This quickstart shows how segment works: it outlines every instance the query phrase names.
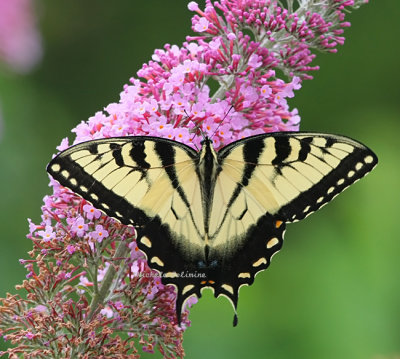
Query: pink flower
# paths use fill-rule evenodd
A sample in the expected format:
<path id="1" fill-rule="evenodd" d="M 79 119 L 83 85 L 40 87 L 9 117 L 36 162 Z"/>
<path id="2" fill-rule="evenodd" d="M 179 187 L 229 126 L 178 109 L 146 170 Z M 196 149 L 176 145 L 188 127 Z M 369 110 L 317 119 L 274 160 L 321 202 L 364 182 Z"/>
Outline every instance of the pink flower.
<path id="1" fill-rule="evenodd" d="M 198 52 L 200 52 L 202 49 L 203 48 L 196 43 L 193 42 L 186 45 L 186 48 L 190 51 L 191 55 L 196 56 Z"/>
<path id="2" fill-rule="evenodd" d="M 260 90 L 262 97 L 267 98 L 272 94 L 272 90 L 270 86 L 269 85 L 265 85 L 263 86 L 262 86 Z"/>
<path id="3" fill-rule="evenodd" d="M 194 25 L 194 30 L 199 32 L 203 32 L 207 30 L 209 25 L 209 21 L 205 18 L 201 17 L 198 22 Z"/>
<path id="4" fill-rule="evenodd" d="M 101 214 L 101 211 L 95 208 L 91 205 L 89 204 L 85 204 L 83 207 L 84 212 L 86 213 L 86 217 L 90 220 L 96 219 L 100 218 Z"/>
<path id="5" fill-rule="evenodd" d="M 227 39 L 231 41 L 236 40 L 237 37 L 236 36 L 234 33 L 231 32 L 227 34 Z"/>
<path id="6" fill-rule="evenodd" d="M 139 259 L 132 263 L 130 270 L 133 276 L 135 277 L 139 277 L 141 273 L 145 272 L 146 265 L 146 261 L 143 259 Z"/>
<path id="7" fill-rule="evenodd" d="M 158 292 L 158 288 L 154 286 L 150 286 L 148 290 L 144 290 L 144 291 L 146 294 L 146 298 L 149 300 L 153 300 L 155 296 Z"/>
<path id="8" fill-rule="evenodd" d="M 68 148 L 69 146 L 69 142 L 68 138 L 64 138 L 61 142 L 61 144 L 60 145 L 56 147 L 58 151 L 62 151 Z"/>
<path id="9" fill-rule="evenodd" d="M 224 124 L 226 125 L 219 126 L 216 133 L 217 134 L 219 138 L 224 139 L 228 139 L 232 136 L 231 131 L 231 125 L 229 124 Z"/>
<path id="10" fill-rule="evenodd" d="M 96 225 L 96 227 L 95 231 L 91 233 L 91 237 L 96 240 L 96 241 L 100 243 L 103 239 L 108 237 L 109 235 L 108 231 L 104 229 L 102 225 Z"/>
<path id="11" fill-rule="evenodd" d="M 53 227 L 47 224 L 44 231 L 38 231 L 37 234 L 42 237 L 44 242 L 47 242 L 55 238 L 56 234 L 53 231 Z"/>
<path id="12" fill-rule="evenodd" d="M 114 313 L 111 307 L 109 306 L 107 306 L 101 310 L 100 313 L 102 315 L 107 317 L 108 318 L 112 318 L 114 314 Z"/>
<path id="13" fill-rule="evenodd" d="M 122 310 L 124 308 L 124 304 L 120 301 L 116 301 L 114 304 L 115 308 L 118 310 Z"/>
<path id="14" fill-rule="evenodd" d="M 72 254 L 76 251 L 76 247 L 72 245 L 68 245 L 67 248 L 68 253 Z"/>
<path id="15" fill-rule="evenodd" d="M 189 2 L 188 6 L 187 6 L 189 10 L 194 11 L 198 10 L 199 8 L 197 3 L 193 1 Z"/>
<path id="16" fill-rule="evenodd" d="M 93 283 L 90 281 L 89 280 L 86 276 L 80 276 L 79 279 L 79 285 L 81 286 L 88 287 L 93 286 Z"/>
<path id="17" fill-rule="evenodd" d="M 191 134 L 187 128 L 181 128 L 181 127 L 175 129 L 175 140 L 180 142 L 187 143 L 189 142 Z"/>
<path id="18" fill-rule="evenodd" d="M 32 236 L 32 234 L 37 228 L 37 227 L 32 221 L 29 217 L 28 219 L 29 227 L 29 232 Z"/>
<path id="19" fill-rule="evenodd" d="M 282 98 L 283 97 L 287 97 L 291 98 L 295 96 L 294 95 L 293 90 L 297 90 L 301 88 L 301 80 L 299 77 L 295 76 L 294 76 L 291 82 L 287 84 L 281 93 Z"/>
<path id="20" fill-rule="evenodd" d="M 256 54 L 252 54 L 249 59 L 248 64 L 249 66 L 253 68 L 257 68 L 261 66 L 262 64 L 262 57 Z"/>
<path id="21" fill-rule="evenodd" d="M 107 261 L 104 266 L 104 268 L 98 270 L 97 277 L 97 281 L 100 282 L 104 279 L 104 277 L 106 274 L 108 270 L 110 264 Z"/>
<path id="22" fill-rule="evenodd" d="M 71 231 L 75 232 L 77 236 L 82 237 L 83 237 L 88 229 L 88 225 L 85 222 L 84 218 L 80 216 L 75 219 L 74 220 L 72 225 L 71 226 Z M 86 215 L 89 219 L 93 219 L 94 216 L 95 218 L 95 211 L 99 211 L 90 206 L 85 208 L 87 210 L 83 209 L 93 217 L 89 218 L 89 214 Z M 88 206 L 87 204 L 83 207 Z"/>
<path id="23" fill-rule="evenodd" d="M 185 307 L 184 309 L 186 310 L 190 308 L 198 302 L 198 298 L 196 296 L 193 296 L 189 297 L 185 303 Z"/>
<path id="24" fill-rule="evenodd" d="M 27 332 L 25 335 L 25 337 L 29 339 L 30 340 L 31 340 L 36 336 L 31 332 Z"/>
<path id="25" fill-rule="evenodd" d="M 47 307 L 43 305 L 38 305 L 34 308 L 35 310 L 36 311 L 40 313 L 47 313 L 48 311 Z"/>

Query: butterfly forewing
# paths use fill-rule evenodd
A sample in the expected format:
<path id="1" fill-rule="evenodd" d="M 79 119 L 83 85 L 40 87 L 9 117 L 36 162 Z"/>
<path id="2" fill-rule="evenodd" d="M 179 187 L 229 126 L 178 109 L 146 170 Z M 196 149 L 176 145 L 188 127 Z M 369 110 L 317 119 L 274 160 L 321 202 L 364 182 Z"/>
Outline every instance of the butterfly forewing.
<path id="1" fill-rule="evenodd" d="M 175 190 L 179 179 L 176 172 L 177 166 L 181 169 L 187 167 L 191 173 L 193 165 L 192 157 L 196 155 L 195 151 L 184 145 L 170 146 L 168 141 L 146 137 L 125 137 L 90 141 L 73 146 L 62 152 L 51 161 L 48 167 L 48 172 L 64 186 L 69 188 L 109 215 L 125 224 L 142 225 L 144 219 L 135 215 L 144 212 L 147 217 L 151 218 L 159 213 L 165 203 L 172 200 L 175 194 L 180 194 Z M 188 208 L 189 204 L 187 200 L 180 199 L 182 205 Z M 166 167 L 172 169 L 167 171 Z M 132 209 L 136 208 L 139 212 Z"/>
<path id="2" fill-rule="evenodd" d="M 231 144 L 222 149 L 219 153 L 225 167 L 235 165 L 231 162 L 244 163 L 250 176 L 244 175 L 242 182 L 249 183 L 243 187 L 243 192 L 249 197 L 256 199 L 261 206 L 269 213 L 275 215 L 283 221 L 288 222 L 299 220 L 318 209 L 329 201 L 340 192 L 372 170 L 377 162 L 377 157 L 372 151 L 360 143 L 346 137 L 313 133 L 275 133 L 263 135 L 253 136 Z"/>

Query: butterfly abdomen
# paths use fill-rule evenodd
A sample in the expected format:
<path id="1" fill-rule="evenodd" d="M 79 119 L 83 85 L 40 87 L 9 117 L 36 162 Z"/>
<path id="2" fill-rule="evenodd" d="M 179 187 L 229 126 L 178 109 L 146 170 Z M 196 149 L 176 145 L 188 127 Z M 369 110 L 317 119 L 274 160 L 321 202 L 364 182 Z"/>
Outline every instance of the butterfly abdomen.
<path id="1" fill-rule="evenodd" d="M 205 235 L 204 239 L 206 243 L 208 243 L 210 215 L 211 215 L 210 209 L 213 207 L 211 205 L 213 200 L 216 181 L 217 176 L 221 169 L 217 155 L 212 145 L 212 141 L 207 137 L 202 142 L 202 147 L 198 155 L 197 176 L 198 174 L 202 199 L 202 203 L 204 216 L 204 231 Z"/>

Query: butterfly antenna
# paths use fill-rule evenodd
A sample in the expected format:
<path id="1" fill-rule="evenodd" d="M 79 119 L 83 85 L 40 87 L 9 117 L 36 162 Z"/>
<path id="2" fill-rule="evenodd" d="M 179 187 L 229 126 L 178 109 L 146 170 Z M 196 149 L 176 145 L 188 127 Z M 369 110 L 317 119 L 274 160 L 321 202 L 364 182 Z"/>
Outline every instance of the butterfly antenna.
<path id="1" fill-rule="evenodd" d="M 201 129 L 200 128 L 200 127 L 195 124 L 193 135 L 194 136 L 190 139 L 190 143 L 191 141 L 195 147 L 198 152 L 199 150 L 199 149 L 195 143 L 193 141 L 196 136 L 196 131 Z M 189 120 L 191 120 L 190 116 L 189 115 L 186 110 L 187 109 L 184 109 L 184 113 L 185 113 Z M 203 137 L 204 140 L 204 136 L 202 132 L 201 133 Z"/>
<path id="2" fill-rule="evenodd" d="M 213 133 L 211 137 L 213 138 L 217 132 L 220 127 L 221 126 L 228 115 L 230 111 L 231 111 L 234 106 L 232 104 L 224 116 L 222 120 L 218 125 L 214 132 Z"/>

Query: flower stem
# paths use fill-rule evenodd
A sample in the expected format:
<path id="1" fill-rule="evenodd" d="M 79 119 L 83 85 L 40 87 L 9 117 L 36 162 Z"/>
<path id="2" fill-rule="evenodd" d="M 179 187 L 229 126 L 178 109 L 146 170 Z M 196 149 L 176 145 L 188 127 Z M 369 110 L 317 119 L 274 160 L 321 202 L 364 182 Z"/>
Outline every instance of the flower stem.
<path id="1" fill-rule="evenodd" d="M 235 77 L 233 75 L 229 75 L 228 77 L 227 75 L 227 81 L 224 82 L 226 83 L 222 83 L 220 79 L 218 79 L 220 86 L 217 91 L 216 91 L 212 97 L 211 102 L 215 103 L 216 100 L 224 98 L 224 97 L 226 93 L 232 86 L 234 82 Z"/>
<path id="2" fill-rule="evenodd" d="M 117 272 L 116 267 L 122 262 L 129 251 L 129 247 L 127 245 L 126 241 L 121 240 L 115 253 L 114 256 L 113 264 L 109 266 L 109 267 L 105 276 L 101 283 L 99 291 L 95 294 L 92 300 L 90 307 L 90 311 L 86 321 L 90 321 L 98 310 L 99 304 L 102 304 L 107 296 L 115 278 Z"/>
<path id="3" fill-rule="evenodd" d="M 89 322 L 98 311 L 99 305 L 104 303 L 109 293 L 111 287 L 115 279 L 115 276 L 117 272 L 116 268 L 124 259 L 129 252 L 129 248 L 126 241 L 121 240 L 116 251 L 112 260 L 113 264 L 109 266 L 107 272 L 102 280 L 100 290 L 95 293 L 92 300 L 90 307 L 89 313 L 86 319 L 86 322 Z M 77 353 L 81 353 L 82 349 L 82 343 L 80 346 L 72 348 L 72 351 L 70 355 L 71 358 L 74 358 Z M 81 334 L 82 336 L 82 329 L 80 329 Z"/>

